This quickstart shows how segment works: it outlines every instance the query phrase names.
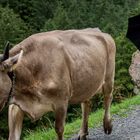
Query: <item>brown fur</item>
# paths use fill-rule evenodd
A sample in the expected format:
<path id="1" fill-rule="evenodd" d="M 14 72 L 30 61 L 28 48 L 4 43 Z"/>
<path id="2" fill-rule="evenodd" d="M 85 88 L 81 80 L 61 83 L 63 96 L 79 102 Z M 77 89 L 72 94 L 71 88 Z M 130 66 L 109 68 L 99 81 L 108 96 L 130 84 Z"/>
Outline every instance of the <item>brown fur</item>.
<path id="1" fill-rule="evenodd" d="M 58 135 L 58 139 L 61 140 L 63 139 L 63 129 L 66 113 L 68 103 L 75 104 L 79 103 L 83 103 L 83 124 L 79 136 L 80 139 L 85 138 L 87 131 L 87 117 L 88 113 L 85 113 L 88 104 L 87 102 L 102 88 L 104 88 L 105 99 L 108 100 L 108 105 L 105 104 L 106 114 L 104 118 L 105 122 L 109 122 L 110 118 L 109 109 L 111 101 L 109 99 L 111 95 L 113 86 L 114 79 L 115 61 L 115 45 L 113 40 L 107 33 L 102 33 L 99 29 L 95 29 L 89 28 L 90 29 L 76 30 L 58 31 L 54 31 L 43 33 L 36 34 L 31 36 L 24 40 L 20 43 L 10 50 L 10 56 L 12 57 L 20 53 L 21 50 L 23 50 L 23 55 L 20 62 L 16 64 L 15 75 L 16 73 L 16 83 L 14 88 L 15 90 L 9 103 L 16 105 L 24 112 L 34 120 L 38 119 L 46 112 L 50 111 L 54 111 L 56 115 L 56 131 Z M 110 127 L 112 126 L 105 123 L 105 132 L 109 130 L 108 125 Z M 10 135 L 9 140 L 18 140 L 16 138 L 12 138 L 11 133 Z M 61 108 L 61 118 L 59 115 L 60 113 L 58 113 Z M 17 123 L 21 123 L 19 120 Z"/>

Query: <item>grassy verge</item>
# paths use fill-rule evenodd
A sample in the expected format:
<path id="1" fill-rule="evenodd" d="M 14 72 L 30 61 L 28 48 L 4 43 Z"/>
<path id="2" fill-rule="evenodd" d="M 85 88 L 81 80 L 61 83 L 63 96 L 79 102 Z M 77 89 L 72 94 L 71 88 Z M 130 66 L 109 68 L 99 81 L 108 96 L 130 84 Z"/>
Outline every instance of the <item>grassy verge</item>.
<path id="1" fill-rule="evenodd" d="M 123 111 L 124 112 L 125 112 L 131 109 L 131 107 L 136 105 L 140 105 L 140 95 L 138 96 L 136 96 L 130 99 L 129 99 L 122 101 L 122 103 L 114 105 L 112 105 L 111 109 L 111 113 L 114 114 L 116 114 L 121 115 Z M 50 130 L 42 129 L 43 130 L 38 129 L 37 131 L 33 132 L 28 132 L 27 137 L 26 135 L 25 140 L 54 140 L 56 139 L 56 135 L 54 129 L 48 129 Z M 102 121 L 103 117 L 103 113 L 104 113 L 103 109 L 101 109 L 93 113 L 89 116 L 89 127 L 92 128 L 97 127 Z M 72 123 L 66 124 L 65 127 L 65 136 L 66 140 L 68 138 L 75 133 L 77 133 L 80 128 L 81 120 L 82 119 L 78 119 Z"/>

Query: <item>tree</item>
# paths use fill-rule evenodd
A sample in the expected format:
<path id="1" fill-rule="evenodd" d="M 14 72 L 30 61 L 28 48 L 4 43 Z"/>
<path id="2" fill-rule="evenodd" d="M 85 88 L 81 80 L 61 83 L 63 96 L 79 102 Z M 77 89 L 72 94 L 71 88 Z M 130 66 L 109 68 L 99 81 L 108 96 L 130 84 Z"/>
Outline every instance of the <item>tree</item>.
<path id="1" fill-rule="evenodd" d="M 45 21 L 50 18 L 52 18 L 54 10 L 56 6 L 57 1 L 47 0 L 16 0 L 1 0 L 0 3 L 3 7 L 8 6 L 11 10 L 12 8 L 15 13 L 19 14 L 20 18 L 27 24 L 28 28 L 29 26 L 32 30 L 32 32 L 36 32 L 40 31 L 40 30 L 44 25 Z"/>
<path id="2" fill-rule="evenodd" d="M 16 43 L 20 41 L 25 38 L 28 34 L 28 30 L 26 24 L 22 21 L 24 20 L 21 20 L 19 16 L 12 11 L 14 10 L 12 10 L 7 7 L 3 8 L 0 5 L 0 48 L 2 49 L 4 44 L 7 40 L 13 43 Z"/>

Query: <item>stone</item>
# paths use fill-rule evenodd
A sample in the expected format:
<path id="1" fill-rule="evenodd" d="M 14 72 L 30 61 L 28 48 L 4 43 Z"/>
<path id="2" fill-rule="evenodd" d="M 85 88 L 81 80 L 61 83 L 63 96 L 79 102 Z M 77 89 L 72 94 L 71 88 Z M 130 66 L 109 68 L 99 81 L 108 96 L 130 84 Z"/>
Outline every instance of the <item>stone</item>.
<path id="1" fill-rule="evenodd" d="M 132 61 L 130 66 L 129 69 L 129 73 L 132 79 L 132 80 L 137 87 L 138 88 L 138 89 L 135 89 L 133 90 L 137 90 L 136 92 L 138 93 L 138 91 L 139 88 L 140 90 L 140 52 L 138 49 L 137 51 L 133 53 L 132 57 Z"/>

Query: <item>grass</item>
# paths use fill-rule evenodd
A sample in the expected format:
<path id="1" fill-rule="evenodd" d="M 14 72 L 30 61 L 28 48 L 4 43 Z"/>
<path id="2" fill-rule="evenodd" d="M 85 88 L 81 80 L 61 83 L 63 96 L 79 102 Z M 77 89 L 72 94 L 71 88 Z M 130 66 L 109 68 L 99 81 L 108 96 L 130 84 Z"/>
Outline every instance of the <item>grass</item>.
<path id="1" fill-rule="evenodd" d="M 126 116 L 124 112 L 131 110 L 133 105 L 133 107 L 140 104 L 140 95 L 139 95 L 129 99 L 127 99 L 123 101 L 119 104 L 112 105 L 111 110 L 111 114 L 115 114 L 119 115 L 123 117 L 127 117 Z M 28 132 L 24 140 L 55 140 L 56 138 L 56 134 L 54 130 L 54 129 L 39 129 L 34 132 Z M 100 109 L 93 113 L 89 116 L 89 128 L 93 128 L 99 126 L 101 124 L 103 117 L 104 110 L 102 109 Z M 81 122 L 81 119 L 78 119 L 72 123 L 69 123 L 65 125 L 65 131 L 64 136 L 66 139 L 68 138 L 79 131 Z"/>

